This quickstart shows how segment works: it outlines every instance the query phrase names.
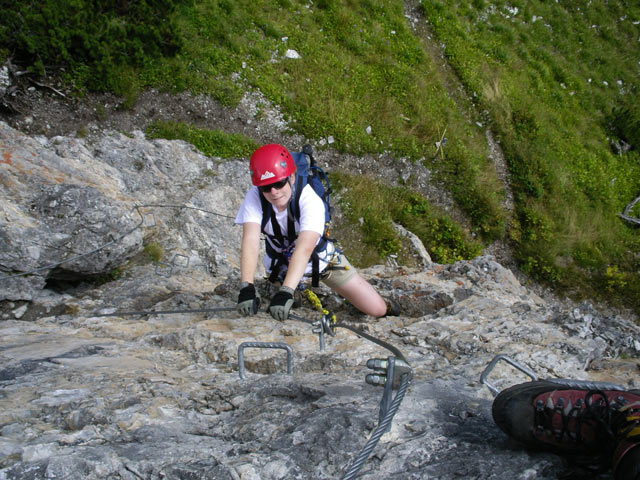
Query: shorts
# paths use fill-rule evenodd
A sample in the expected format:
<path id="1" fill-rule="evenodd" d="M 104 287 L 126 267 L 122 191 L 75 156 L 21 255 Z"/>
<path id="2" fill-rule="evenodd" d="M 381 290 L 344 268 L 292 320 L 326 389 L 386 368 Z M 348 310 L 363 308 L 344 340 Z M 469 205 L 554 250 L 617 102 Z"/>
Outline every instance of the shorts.
<path id="1" fill-rule="evenodd" d="M 349 262 L 345 256 L 340 252 L 336 252 L 328 265 L 320 275 L 320 280 L 330 288 L 335 290 L 343 285 L 349 280 L 356 275 L 357 271 Z"/>

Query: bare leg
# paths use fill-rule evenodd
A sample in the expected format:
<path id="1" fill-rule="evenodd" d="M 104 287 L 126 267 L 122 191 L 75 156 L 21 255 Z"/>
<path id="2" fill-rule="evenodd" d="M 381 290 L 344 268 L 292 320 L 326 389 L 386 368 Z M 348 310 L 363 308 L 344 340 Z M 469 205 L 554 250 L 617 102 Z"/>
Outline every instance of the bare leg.
<path id="1" fill-rule="evenodd" d="M 367 281 L 358 274 L 356 274 L 344 284 L 339 287 L 334 289 L 336 293 L 348 300 L 351 304 L 363 313 L 376 317 L 380 317 L 386 315 L 387 307 L 383 299 Z"/>

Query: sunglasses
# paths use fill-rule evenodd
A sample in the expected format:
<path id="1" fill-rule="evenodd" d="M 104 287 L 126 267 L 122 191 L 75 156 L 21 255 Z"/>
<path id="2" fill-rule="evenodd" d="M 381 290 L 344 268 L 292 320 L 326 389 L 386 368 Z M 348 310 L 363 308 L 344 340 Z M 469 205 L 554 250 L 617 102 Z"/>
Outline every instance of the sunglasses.
<path id="1" fill-rule="evenodd" d="M 266 185 L 260 186 L 258 187 L 260 191 L 264 193 L 268 193 L 270 192 L 273 187 L 277 190 L 278 190 L 282 189 L 288 182 L 288 178 L 286 178 L 282 180 L 277 182 Z"/>

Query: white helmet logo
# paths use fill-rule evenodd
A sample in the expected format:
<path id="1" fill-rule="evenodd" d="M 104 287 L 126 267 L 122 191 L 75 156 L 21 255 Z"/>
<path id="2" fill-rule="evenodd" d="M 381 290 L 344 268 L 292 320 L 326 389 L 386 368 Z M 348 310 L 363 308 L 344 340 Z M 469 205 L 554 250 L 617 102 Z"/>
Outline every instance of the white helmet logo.
<path id="1" fill-rule="evenodd" d="M 260 179 L 261 180 L 269 179 L 270 178 L 275 177 L 275 174 L 269 171 L 265 171 L 265 173 L 263 173 Z"/>

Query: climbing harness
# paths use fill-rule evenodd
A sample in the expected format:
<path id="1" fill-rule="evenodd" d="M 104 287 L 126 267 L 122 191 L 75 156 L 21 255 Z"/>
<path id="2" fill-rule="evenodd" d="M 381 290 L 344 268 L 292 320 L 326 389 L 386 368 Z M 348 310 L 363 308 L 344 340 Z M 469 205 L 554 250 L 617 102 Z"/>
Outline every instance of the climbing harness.
<path id="1" fill-rule="evenodd" d="M 532 370 L 509 357 L 503 354 L 499 354 L 494 357 L 481 374 L 480 381 L 490 390 L 495 398 L 501 391 L 488 381 L 488 377 L 498 362 L 502 360 L 528 376 L 534 381 L 539 381 L 538 377 Z M 584 388 L 592 390 L 625 390 L 623 387 L 614 383 L 594 381 L 558 378 L 548 378 L 543 381 L 555 383 L 564 386 L 579 388 Z"/>
<path id="2" fill-rule="evenodd" d="M 295 181 L 292 187 L 291 198 L 287 206 L 287 232 L 285 236 L 276 217 L 275 210 L 269 201 L 260 193 L 259 197 L 262 210 L 261 231 L 265 236 L 265 250 L 271 260 L 269 280 L 274 283 L 284 277 L 298 235 L 295 230 L 295 222 L 300 220 L 300 199 L 304 188 L 309 185 L 322 201 L 325 208 L 325 220 L 323 234 L 310 256 L 312 285 L 317 288 L 321 277 L 320 266 L 320 254 L 324 254 L 334 241 L 329 236 L 329 227 L 332 209 L 330 202 L 331 189 L 327 175 L 315 162 L 311 145 L 305 144 L 301 152 L 290 152 L 280 145 L 266 145 L 256 151 L 249 162 L 252 173 L 252 183 L 258 187 L 289 176 L 295 171 Z M 260 177 L 259 172 L 271 173 L 267 183 Z M 266 228 L 270 222 L 273 233 L 267 233 Z M 271 166 L 275 173 L 265 169 Z"/>

